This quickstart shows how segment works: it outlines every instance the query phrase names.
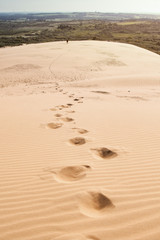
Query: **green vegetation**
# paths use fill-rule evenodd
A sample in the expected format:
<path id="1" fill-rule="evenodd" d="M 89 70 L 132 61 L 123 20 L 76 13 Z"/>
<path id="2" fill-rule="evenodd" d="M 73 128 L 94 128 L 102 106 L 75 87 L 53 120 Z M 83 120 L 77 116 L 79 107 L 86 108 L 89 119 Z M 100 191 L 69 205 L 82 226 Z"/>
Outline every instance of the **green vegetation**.
<path id="1" fill-rule="evenodd" d="M 136 45 L 160 54 L 160 16 L 152 15 L 117 14 L 91 13 L 68 13 L 64 14 L 60 13 L 54 13 L 44 14 L 41 13 L 37 14 L 0 14 L 0 47 L 11 46 L 16 46 L 24 44 L 48 42 L 51 41 L 60 41 L 68 39 L 71 40 L 101 40 L 128 43 Z"/>

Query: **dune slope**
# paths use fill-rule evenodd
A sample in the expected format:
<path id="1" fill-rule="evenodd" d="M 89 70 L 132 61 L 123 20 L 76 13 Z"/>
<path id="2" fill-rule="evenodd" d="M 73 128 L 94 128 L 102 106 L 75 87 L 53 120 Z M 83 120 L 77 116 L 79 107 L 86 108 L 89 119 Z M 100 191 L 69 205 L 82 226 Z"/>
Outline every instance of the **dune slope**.
<path id="1" fill-rule="evenodd" d="M 1 113 L 0 126 L 0 240 L 143 240 L 160 240 L 160 235 L 160 147 L 160 133 L 159 129 L 160 115 L 159 111 L 160 101 L 160 56 L 143 49 L 131 45 L 107 42 L 89 41 L 67 43 L 63 42 L 39 44 L 9 48 L 0 49 L 0 109 Z"/>

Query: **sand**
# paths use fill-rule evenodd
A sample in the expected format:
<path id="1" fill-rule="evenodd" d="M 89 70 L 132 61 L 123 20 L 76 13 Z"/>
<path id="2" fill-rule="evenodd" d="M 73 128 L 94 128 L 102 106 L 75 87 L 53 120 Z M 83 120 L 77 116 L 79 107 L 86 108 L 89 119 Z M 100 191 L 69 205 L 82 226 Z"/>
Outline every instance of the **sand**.
<path id="1" fill-rule="evenodd" d="M 90 41 L 79 41 L 67 43 L 61 42 L 27 45 L 16 47 L 0 49 L 0 173 L 0 240 L 160 240 L 160 132 L 159 128 L 160 118 L 160 56 L 132 45 L 108 42 Z"/>

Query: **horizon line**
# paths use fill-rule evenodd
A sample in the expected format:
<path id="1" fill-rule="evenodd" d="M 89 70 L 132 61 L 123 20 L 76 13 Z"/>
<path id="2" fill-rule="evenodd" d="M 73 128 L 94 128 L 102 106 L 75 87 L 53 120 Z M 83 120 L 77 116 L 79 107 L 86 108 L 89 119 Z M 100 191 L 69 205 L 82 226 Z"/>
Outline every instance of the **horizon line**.
<path id="1" fill-rule="evenodd" d="M 111 12 L 113 11 L 108 12 L 96 11 L 58 11 L 52 12 L 48 11 L 50 12 L 36 11 L 3 11 L 5 12 L 1 11 L 0 10 L 0 14 L 3 13 L 3 14 L 7 13 L 5 14 L 10 13 L 19 13 L 19 14 L 21 13 L 26 14 L 33 13 L 37 14 L 40 13 L 44 13 L 42 14 L 49 13 L 47 14 L 52 13 L 105 13 L 120 14 L 143 14 L 141 15 L 145 14 L 149 15 L 151 14 L 156 15 L 160 15 L 160 12 Z"/>

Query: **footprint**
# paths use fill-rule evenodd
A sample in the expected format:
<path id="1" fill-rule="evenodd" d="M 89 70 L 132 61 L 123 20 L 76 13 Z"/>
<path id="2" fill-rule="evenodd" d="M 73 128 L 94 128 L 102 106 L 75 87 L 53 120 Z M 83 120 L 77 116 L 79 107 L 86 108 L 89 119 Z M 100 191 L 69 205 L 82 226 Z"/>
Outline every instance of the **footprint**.
<path id="1" fill-rule="evenodd" d="M 51 111 L 57 111 L 57 109 L 55 108 L 50 108 Z"/>
<path id="2" fill-rule="evenodd" d="M 69 113 L 75 113 L 75 111 L 73 110 L 69 110 L 65 112 Z"/>
<path id="3" fill-rule="evenodd" d="M 66 105 L 70 107 L 74 105 L 70 103 L 68 103 L 68 104 Z"/>
<path id="4" fill-rule="evenodd" d="M 88 165 L 83 165 L 79 166 L 70 166 L 62 168 L 59 172 L 58 171 L 55 177 L 56 179 L 62 181 L 60 180 L 67 182 L 76 181 L 82 179 L 86 176 L 88 169 L 92 168 Z"/>
<path id="5" fill-rule="evenodd" d="M 79 101 L 79 99 L 77 98 L 75 98 L 74 101 Z"/>
<path id="6" fill-rule="evenodd" d="M 111 94 L 109 92 L 103 91 L 90 91 L 94 93 L 107 94 Z"/>
<path id="7" fill-rule="evenodd" d="M 63 115 L 58 113 L 53 116 L 57 117 L 61 117 Z"/>
<path id="8" fill-rule="evenodd" d="M 88 133 L 88 130 L 79 128 L 72 128 L 76 130 L 77 130 L 78 133 L 83 134 Z"/>
<path id="9" fill-rule="evenodd" d="M 47 126 L 48 128 L 55 129 L 59 128 L 64 124 L 60 123 L 48 123 Z"/>
<path id="10" fill-rule="evenodd" d="M 61 105 L 58 107 L 63 108 L 68 108 L 70 106 L 66 105 Z"/>
<path id="11" fill-rule="evenodd" d="M 92 152 L 98 156 L 104 159 L 116 157 L 117 155 L 117 153 L 105 147 L 101 147 L 103 148 L 95 148 L 91 149 Z"/>
<path id="12" fill-rule="evenodd" d="M 66 118 L 61 118 L 61 120 L 63 120 L 65 122 L 70 122 L 74 121 L 74 119 L 69 117 L 64 117 Z"/>
<path id="13" fill-rule="evenodd" d="M 86 143 L 86 140 L 84 138 L 80 137 L 76 137 L 74 138 L 69 140 L 70 143 L 74 145 L 82 145 Z"/>
<path id="14" fill-rule="evenodd" d="M 112 209 L 115 207 L 111 200 L 106 196 L 103 194 L 99 192 L 85 192 L 79 199 L 79 207 L 81 212 L 85 215 L 91 217 L 95 217 L 103 213 L 107 210 Z"/>
<path id="15" fill-rule="evenodd" d="M 75 94 L 70 94 L 69 97 L 72 98 L 73 98 Z"/>

